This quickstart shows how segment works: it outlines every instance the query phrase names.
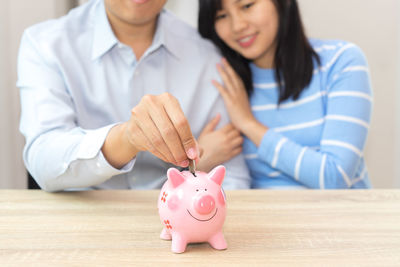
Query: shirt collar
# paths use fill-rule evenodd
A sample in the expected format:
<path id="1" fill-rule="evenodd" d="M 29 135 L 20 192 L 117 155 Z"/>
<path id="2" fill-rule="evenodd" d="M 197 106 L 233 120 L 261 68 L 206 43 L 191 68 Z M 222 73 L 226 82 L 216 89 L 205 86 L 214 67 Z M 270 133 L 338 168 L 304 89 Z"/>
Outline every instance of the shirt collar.
<path id="1" fill-rule="evenodd" d="M 99 0 L 99 4 L 95 13 L 94 22 L 94 35 L 92 51 L 92 60 L 98 59 L 110 50 L 114 46 L 119 43 L 119 42 L 114 33 L 109 22 L 105 9 L 104 2 Z M 176 43 L 168 28 L 169 20 L 170 15 L 168 11 L 162 10 L 158 18 L 157 23 L 156 30 L 152 44 L 148 50 L 145 55 L 153 52 L 161 47 L 165 47 L 167 51 L 177 58 L 179 59 L 179 47 Z"/>
<path id="2" fill-rule="evenodd" d="M 174 37 L 170 31 L 170 25 L 169 21 L 171 16 L 167 10 L 163 9 L 160 14 L 158 18 L 156 30 L 152 45 L 153 49 L 154 50 L 162 46 L 166 48 L 167 51 L 175 57 L 179 59 L 180 52 L 179 51 L 179 46 L 176 42 Z"/>
<path id="3" fill-rule="evenodd" d="M 92 61 L 102 56 L 107 52 L 115 45 L 119 42 L 115 35 L 108 20 L 103 1 L 99 1 L 98 5 L 94 14 L 94 35 L 92 51 Z"/>

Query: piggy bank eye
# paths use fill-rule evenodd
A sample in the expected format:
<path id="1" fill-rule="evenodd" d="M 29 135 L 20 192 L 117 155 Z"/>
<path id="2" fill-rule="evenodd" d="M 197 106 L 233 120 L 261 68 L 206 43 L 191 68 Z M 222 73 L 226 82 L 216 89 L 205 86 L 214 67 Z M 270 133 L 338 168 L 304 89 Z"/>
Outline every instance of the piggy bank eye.
<path id="1" fill-rule="evenodd" d="M 207 191 L 207 189 L 204 190 Z"/>
<path id="2" fill-rule="evenodd" d="M 200 191 L 198 190 L 200 189 L 196 189 L 196 192 Z"/>

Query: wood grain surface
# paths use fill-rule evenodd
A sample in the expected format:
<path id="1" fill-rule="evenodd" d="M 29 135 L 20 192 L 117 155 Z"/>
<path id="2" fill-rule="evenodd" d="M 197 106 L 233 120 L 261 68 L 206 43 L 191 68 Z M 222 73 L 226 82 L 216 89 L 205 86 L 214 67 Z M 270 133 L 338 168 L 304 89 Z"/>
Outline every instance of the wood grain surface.
<path id="1" fill-rule="evenodd" d="M 162 227 L 157 211 L 158 191 L 93 191 L 54 193 L 48 193 L 38 190 L 0 190 L 0 266 L 202 266 L 400 266 L 400 190 L 322 191 L 267 191 L 261 190 L 227 191 L 228 214 L 224 227 L 224 234 L 228 244 L 228 249 L 224 251 L 216 251 L 207 244 L 190 244 L 184 254 L 173 254 L 170 250 L 171 242 L 158 238 Z"/>

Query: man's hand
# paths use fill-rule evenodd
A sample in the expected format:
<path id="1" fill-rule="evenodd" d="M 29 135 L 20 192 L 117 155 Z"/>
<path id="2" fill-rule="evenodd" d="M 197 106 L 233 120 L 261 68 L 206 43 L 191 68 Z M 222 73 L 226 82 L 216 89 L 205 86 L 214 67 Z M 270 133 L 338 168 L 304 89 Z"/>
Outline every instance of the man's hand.
<path id="1" fill-rule="evenodd" d="M 157 96 L 151 95 L 145 95 L 137 106 L 131 110 L 131 116 L 129 121 L 113 128 L 110 132 L 102 149 L 103 153 L 110 164 L 117 168 L 120 168 L 130 161 L 139 151 L 148 151 L 157 157 L 167 162 L 183 167 L 187 167 L 189 163 L 188 158 L 198 161 L 199 156 L 199 151 L 197 143 L 191 131 L 190 126 L 183 112 L 177 99 L 169 93 L 165 93 Z M 118 138 L 121 140 L 114 140 Z"/>

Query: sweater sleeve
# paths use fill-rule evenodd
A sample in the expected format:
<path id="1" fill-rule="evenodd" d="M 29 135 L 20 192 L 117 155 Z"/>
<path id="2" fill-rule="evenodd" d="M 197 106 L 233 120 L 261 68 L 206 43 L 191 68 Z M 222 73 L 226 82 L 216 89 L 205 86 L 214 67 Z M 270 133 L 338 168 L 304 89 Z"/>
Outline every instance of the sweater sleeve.
<path id="1" fill-rule="evenodd" d="M 360 49 L 354 45 L 348 44 L 342 48 L 335 60 L 320 68 L 320 71 L 330 71 L 327 83 L 326 96 L 326 113 L 323 119 L 323 129 L 320 141 L 320 147 L 316 149 L 303 146 L 287 138 L 279 132 L 269 129 L 264 136 L 257 153 L 260 159 L 274 168 L 310 188 L 332 189 L 337 188 L 350 188 L 363 177 L 356 177 L 359 164 L 362 159 L 370 122 L 372 103 L 372 94 L 368 68 L 366 59 Z"/>

